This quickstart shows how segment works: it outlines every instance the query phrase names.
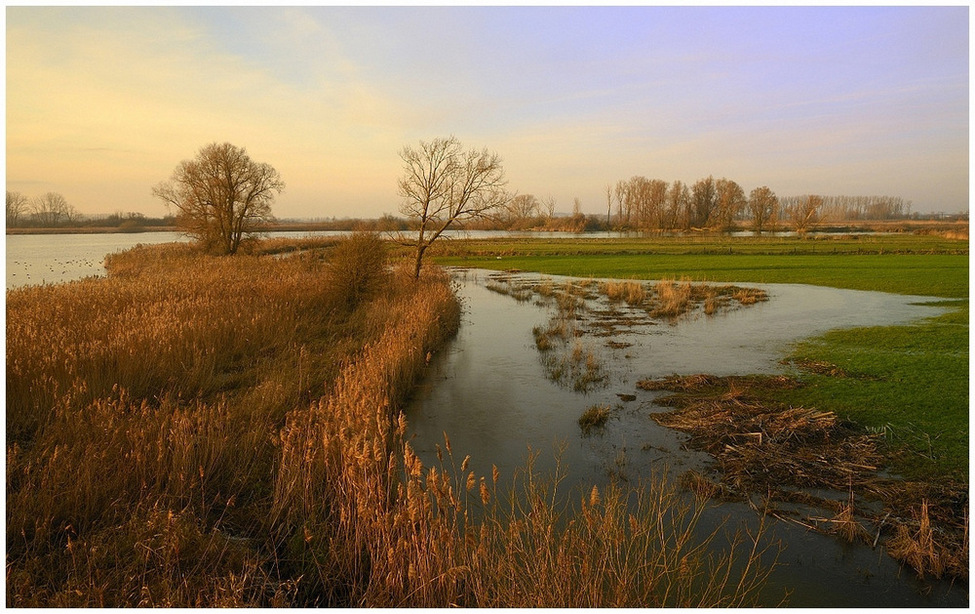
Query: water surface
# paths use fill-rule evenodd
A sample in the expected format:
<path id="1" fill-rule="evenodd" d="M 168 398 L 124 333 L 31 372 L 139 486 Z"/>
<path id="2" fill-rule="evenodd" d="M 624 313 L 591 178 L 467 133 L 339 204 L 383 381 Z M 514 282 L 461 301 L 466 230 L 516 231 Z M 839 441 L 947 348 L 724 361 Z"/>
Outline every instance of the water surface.
<path id="1" fill-rule="evenodd" d="M 920 304 L 930 298 L 785 284 L 744 284 L 766 290 L 771 300 L 710 317 L 692 316 L 673 323 L 657 322 L 619 329 L 613 337 L 582 336 L 579 342 L 598 356 L 606 374 L 605 385 L 583 394 L 549 379 L 531 330 L 548 322 L 554 307 L 516 300 L 488 289 L 497 273 L 465 270 L 456 274 L 465 309 L 459 334 L 433 362 L 407 413 L 416 452 L 427 465 L 436 464 L 436 446 L 449 437 L 457 462 L 469 453 L 473 471 L 489 476 L 493 464 L 507 477 L 523 467 L 530 449 L 538 453 L 536 467 L 544 473 L 555 470 L 555 450 L 561 449 L 561 460 L 568 473 L 564 486 L 585 489 L 620 479 L 635 484 L 655 470 L 675 477 L 687 470 L 707 467 L 710 456 L 684 447 L 687 435 L 657 425 L 648 415 L 669 409 L 654 405 L 653 399 L 663 393 L 638 390 L 636 380 L 679 374 L 741 375 L 783 372 L 787 367 L 780 363 L 790 344 L 835 328 L 903 324 L 942 313 L 942 308 Z M 789 543 L 767 592 L 771 603 L 775 604 L 786 587 L 793 592 L 790 603 L 806 607 L 967 605 L 967 595 L 944 584 L 922 585 L 879 549 L 850 546 L 790 524 L 774 521 L 773 534 Z M 704 522 L 730 518 L 732 526 L 755 526 L 758 516 L 743 503 L 718 506 Z M 592 404 L 610 404 L 613 416 L 604 429 L 585 435 L 578 423 L 579 416 Z M 537 274 L 519 274 L 512 281 L 541 279 Z M 605 309 L 609 303 L 600 299 L 592 308 Z M 544 275 L 558 284 L 569 279 Z"/>

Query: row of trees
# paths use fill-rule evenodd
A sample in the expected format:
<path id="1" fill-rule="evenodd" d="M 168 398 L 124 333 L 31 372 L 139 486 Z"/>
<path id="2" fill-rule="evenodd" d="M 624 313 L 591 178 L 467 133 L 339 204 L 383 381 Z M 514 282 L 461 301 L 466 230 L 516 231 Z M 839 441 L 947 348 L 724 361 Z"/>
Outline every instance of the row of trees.
<path id="1" fill-rule="evenodd" d="M 711 176 L 700 180 L 689 187 L 684 183 L 678 180 L 670 184 L 662 180 L 636 176 L 628 180 L 621 180 L 613 187 L 607 185 L 607 220 L 611 221 L 614 204 L 616 211 L 616 226 L 622 228 L 634 228 L 652 230 L 690 230 L 696 228 L 730 229 L 733 222 L 746 207 L 751 207 L 753 199 L 756 209 L 766 211 L 775 199 L 773 193 L 766 187 L 754 189 L 752 199 L 746 198 L 744 191 L 736 182 L 723 178 L 716 180 Z M 768 216 L 761 214 L 758 218 L 764 224 L 769 222 Z"/>
<path id="2" fill-rule="evenodd" d="M 37 197 L 31 198 L 17 192 L 6 191 L 6 221 L 7 227 L 27 226 L 50 227 L 56 227 L 69 224 L 77 219 L 78 215 L 74 207 L 70 205 L 62 194 L 55 192 L 49 192 Z"/>
<path id="3" fill-rule="evenodd" d="M 758 233 L 784 223 L 801 233 L 818 221 L 883 220 L 907 218 L 910 214 L 911 203 L 899 197 L 879 196 L 828 196 L 810 195 L 779 197 L 767 186 L 756 187 L 747 196 L 739 184 L 727 178 L 716 179 L 712 176 L 699 180 L 689 187 L 679 180 L 672 182 L 636 176 L 606 187 L 607 207 L 607 222 L 620 229 L 631 228 L 650 230 L 681 231 L 696 229 L 727 231 L 737 224 L 748 223 Z"/>
<path id="4" fill-rule="evenodd" d="M 139 212 L 117 212 L 107 215 L 87 215 L 78 213 L 62 194 L 55 192 L 49 192 L 37 197 L 31 198 L 17 192 L 6 191 L 6 228 L 83 228 L 87 227 L 110 228 L 118 228 L 122 230 L 139 231 L 151 226 L 160 227 L 171 226 L 174 221 L 170 218 L 150 218 Z"/>
<path id="5" fill-rule="evenodd" d="M 823 196 L 822 211 L 822 216 L 832 221 L 883 220 L 907 219 L 911 216 L 912 202 L 899 197 L 885 196 Z"/>

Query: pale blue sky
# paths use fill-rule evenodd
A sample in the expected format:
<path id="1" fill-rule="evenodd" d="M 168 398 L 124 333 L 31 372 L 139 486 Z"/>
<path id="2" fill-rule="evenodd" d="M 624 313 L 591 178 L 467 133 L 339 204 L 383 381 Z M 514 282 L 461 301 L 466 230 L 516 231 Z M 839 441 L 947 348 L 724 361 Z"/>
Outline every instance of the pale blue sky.
<path id="1" fill-rule="evenodd" d="M 605 186 L 636 175 L 691 183 L 707 175 L 735 179 L 748 191 L 763 184 L 780 194 L 898 195 L 913 201 L 916 211 L 967 211 L 969 164 L 969 8 L 957 7 L 842 7 L 784 8 L 625 7 L 123 8 L 7 7 L 7 189 L 31 195 L 58 190 L 82 212 L 138 211 L 157 216 L 166 212 L 149 190 L 207 142 L 228 141 L 247 148 L 253 159 L 274 164 L 288 185 L 274 209 L 278 217 L 371 217 L 398 211 L 399 149 L 422 140 L 452 134 L 471 147 L 488 147 L 502 155 L 512 191 L 555 197 L 560 211 L 569 211 L 576 196 L 587 213 L 605 211 Z"/>

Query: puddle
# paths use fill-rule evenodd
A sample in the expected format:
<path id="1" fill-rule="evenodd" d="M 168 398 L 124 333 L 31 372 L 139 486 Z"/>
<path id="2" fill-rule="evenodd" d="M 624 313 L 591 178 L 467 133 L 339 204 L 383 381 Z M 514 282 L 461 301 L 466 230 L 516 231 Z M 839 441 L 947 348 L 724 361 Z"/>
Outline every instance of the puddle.
<path id="1" fill-rule="evenodd" d="M 505 477 L 523 467 L 530 450 L 539 453 L 534 465 L 542 475 L 556 471 L 556 451 L 561 450 L 561 466 L 567 470 L 563 491 L 622 480 L 635 484 L 654 470 L 675 477 L 690 469 L 706 471 L 712 457 L 683 447 L 687 435 L 657 425 L 648 414 L 668 410 L 652 403 L 662 392 L 639 390 L 637 380 L 679 374 L 741 375 L 784 372 L 780 361 L 790 344 L 835 328 L 901 324 L 942 313 L 942 308 L 921 304 L 926 298 L 788 284 L 747 284 L 765 291 L 769 300 L 745 306 L 733 302 L 711 317 L 699 309 L 674 321 L 647 318 L 647 311 L 594 296 L 598 283 L 578 291 L 589 296 L 577 336 L 571 331 L 563 343 L 565 351 L 594 356 L 602 379 L 582 389 L 552 377 L 551 361 L 536 346 L 536 332 L 549 328 L 557 314 L 555 300 L 528 294 L 519 289 L 539 282 L 558 287 L 574 281 L 565 277 L 456 270 L 455 275 L 465 311 L 458 335 L 434 360 L 407 410 L 414 450 L 427 465 L 436 464 L 436 449 L 448 434 L 455 458 L 471 455 L 471 470 L 489 476 L 494 464 Z M 923 585 L 878 548 L 854 547 L 790 523 L 771 520 L 772 535 L 787 544 L 766 592 L 774 605 L 788 588 L 790 604 L 803 607 L 968 606 L 967 590 L 944 583 Z M 758 515 L 745 504 L 719 504 L 704 517 L 716 522 L 729 517 L 730 526 L 758 526 Z M 583 431 L 578 418 L 593 405 L 610 406 L 610 417 L 603 427 Z"/>

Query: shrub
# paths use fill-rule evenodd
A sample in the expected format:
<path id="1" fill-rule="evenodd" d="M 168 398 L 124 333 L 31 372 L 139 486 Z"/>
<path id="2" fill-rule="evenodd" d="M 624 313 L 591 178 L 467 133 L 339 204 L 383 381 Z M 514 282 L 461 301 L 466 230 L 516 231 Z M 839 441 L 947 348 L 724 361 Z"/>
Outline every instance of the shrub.
<path id="1" fill-rule="evenodd" d="M 387 249 L 385 242 L 375 233 L 355 232 L 349 237 L 338 242 L 329 255 L 327 282 L 331 292 L 349 309 L 353 309 L 372 296 L 388 282 Z"/>

